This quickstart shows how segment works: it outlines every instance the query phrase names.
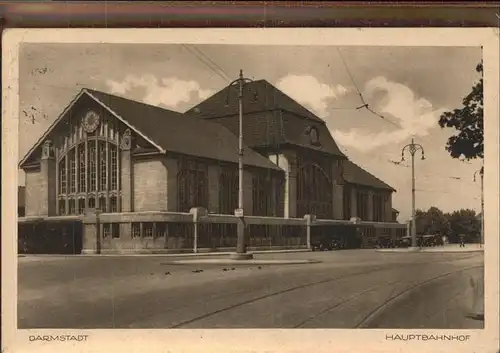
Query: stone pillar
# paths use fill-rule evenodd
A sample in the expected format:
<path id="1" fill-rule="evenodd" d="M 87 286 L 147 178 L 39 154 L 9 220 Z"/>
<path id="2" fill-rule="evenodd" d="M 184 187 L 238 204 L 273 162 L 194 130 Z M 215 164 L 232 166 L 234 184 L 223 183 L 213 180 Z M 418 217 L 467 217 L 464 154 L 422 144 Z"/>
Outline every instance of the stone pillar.
<path id="1" fill-rule="evenodd" d="M 52 142 L 48 140 L 42 145 L 42 154 L 40 166 L 40 199 L 36 201 L 40 203 L 40 216 L 56 216 L 56 185 L 57 181 L 56 168 L 56 164 Z"/>
<path id="2" fill-rule="evenodd" d="M 350 188 L 351 206 L 351 213 L 350 218 L 357 217 L 358 217 L 357 210 L 357 191 L 355 186 L 354 185 Z"/>
<path id="3" fill-rule="evenodd" d="M 390 222 L 392 221 L 392 193 L 390 193 L 386 196 L 384 204 L 385 210 L 385 221 Z"/>
<path id="4" fill-rule="evenodd" d="M 333 178 L 332 183 L 333 191 L 332 189 L 333 207 L 333 213 L 332 215 L 333 219 L 339 219 L 339 220 L 344 218 L 344 194 L 343 196 L 344 190 L 344 184 L 342 172 L 342 166 L 343 160 L 334 160 L 332 164 L 332 174 Z"/>
<path id="5" fill-rule="evenodd" d="M 344 217 L 343 212 L 344 212 L 343 205 L 343 185 L 338 184 L 335 180 L 333 183 L 333 219 L 341 220 Z"/>
<path id="6" fill-rule="evenodd" d="M 124 241 L 124 239 L 126 243 L 129 239 L 131 239 L 132 232 L 131 231 L 131 223 L 120 223 L 119 226 L 120 241 Z"/>
<path id="7" fill-rule="evenodd" d="M 219 213 L 219 197 L 220 187 L 219 183 L 220 179 L 220 167 L 217 165 L 209 165 L 208 168 L 208 213 Z"/>
<path id="8" fill-rule="evenodd" d="M 91 213 L 87 213 L 83 221 L 82 248 L 82 254 L 95 254 L 97 251 L 97 234 L 96 219 L 95 214 Z"/>
<path id="9" fill-rule="evenodd" d="M 313 224 L 316 219 L 315 215 L 305 215 L 304 217 L 306 225 L 306 239 L 307 249 L 311 249 L 312 248 L 311 239 L 311 229 Z"/>
<path id="10" fill-rule="evenodd" d="M 296 158 L 295 153 L 289 152 L 285 155 L 279 155 L 278 159 L 279 163 L 278 162 L 279 167 L 284 170 L 285 180 L 283 200 L 284 206 L 284 218 L 293 218 L 297 217 L 297 169 Z"/>
<path id="11" fill-rule="evenodd" d="M 276 177 L 273 181 L 273 188 L 274 196 L 273 201 L 275 209 L 276 217 L 284 217 L 284 194 L 285 182 L 284 173 L 280 174 L 282 175 Z"/>
<path id="12" fill-rule="evenodd" d="M 128 129 L 124 133 L 121 143 L 121 157 L 120 161 L 121 169 L 121 188 L 122 193 L 121 208 L 122 212 L 133 212 L 133 189 L 132 185 L 133 175 L 133 167 L 131 157 L 131 146 L 132 142 L 131 133 Z"/>
<path id="13" fill-rule="evenodd" d="M 166 194 L 167 204 L 167 208 L 166 208 L 168 212 L 178 212 L 178 187 L 177 189 L 178 181 L 178 160 L 174 158 L 166 157 L 164 163 L 166 169 L 167 177 L 167 190 Z"/>
<path id="14" fill-rule="evenodd" d="M 367 221 L 373 221 L 374 219 L 374 195 L 372 191 L 369 191 L 367 195 L 368 195 L 367 200 Z"/>
<path id="15" fill-rule="evenodd" d="M 274 191 L 273 199 L 276 215 L 278 217 L 285 217 L 286 209 L 287 209 L 286 204 L 285 196 L 286 194 L 285 190 L 286 190 L 287 181 L 286 172 L 284 167 L 287 163 L 282 155 L 275 154 L 271 154 L 267 157 L 283 171 L 279 178 L 277 175 L 273 180 L 273 193 Z"/>
<path id="16" fill-rule="evenodd" d="M 244 214 L 245 216 L 249 216 L 253 215 L 253 177 L 252 173 L 246 170 L 244 170 L 243 175 L 243 204 Z"/>

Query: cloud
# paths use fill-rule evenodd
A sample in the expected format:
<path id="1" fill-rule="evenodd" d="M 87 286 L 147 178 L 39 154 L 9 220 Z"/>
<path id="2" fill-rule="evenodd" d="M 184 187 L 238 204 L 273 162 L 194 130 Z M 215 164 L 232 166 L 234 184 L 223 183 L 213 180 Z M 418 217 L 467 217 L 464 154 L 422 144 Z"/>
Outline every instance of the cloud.
<path id="1" fill-rule="evenodd" d="M 390 81 L 384 77 L 377 77 L 366 83 L 363 95 L 366 101 L 371 102 L 370 106 L 377 112 L 399 125 L 398 129 L 391 131 L 375 132 L 365 129 L 354 128 L 347 131 L 333 131 L 332 133 L 337 142 L 347 147 L 353 147 L 363 152 L 368 152 L 374 149 L 390 144 L 398 144 L 408 140 L 411 136 L 418 137 L 428 136 L 431 130 L 438 127 L 439 116 L 446 110 L 445 108 L 435 109 L 429 100 L 422 98 L 417 98 L 415 94 L 408 86 L 398 83 Z"/>
<path id="2" fill-rule="evenodd" d="M 150 74 L 139 76 L 129 75 L 121 82 L 109 80 L 106 83 L 113 93 L 118 94 L 125 94 L 135 89 L 142 89 L 146 92 L 142 100 L 143 102 L 154 105 L 163 105 L 170 108 L 174 108 L 183 103 L 192 102 L 194 94 L 199 101 L 208 98 L 214 91 L 207 89 L 202 89 L 199 83 L 195 81 L 187 81 L 172 77 L 159 79 Z"/>
<path id="3" fill-rule="evenodd" d="M 316 114 L 321 117 L 327 115 L 328 111 L 328 100 L 336 99 L 346 94 L 349 90 L 349 89 L 339 84 L 335 85 L 329 85 L 319 82 L 318 79 L 312 76 L 307 76 L 287 75 L 279 80 L 277 83 L 277 88 L 278 88 L 295 100 L 310 109 Z"/>

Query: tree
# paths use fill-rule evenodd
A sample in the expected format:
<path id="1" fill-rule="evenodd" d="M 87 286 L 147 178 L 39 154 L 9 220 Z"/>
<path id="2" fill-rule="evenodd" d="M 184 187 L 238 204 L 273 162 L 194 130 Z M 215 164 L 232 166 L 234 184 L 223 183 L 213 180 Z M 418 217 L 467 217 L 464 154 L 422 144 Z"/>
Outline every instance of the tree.
<path id="1" fill-rule="evenodd" d="M 416 211 L 416 220 L 417 234 L 424 235 L 424 234 L 443 235 L 448 235 L 450 228 L 449 220 L 443 212 L 439 208 L 435 207 L 430 207 L 427 211 L 419 210 Z"/>
<path id="2" fill-rule="evenodd" d="M 459 158 L 463 157 L 468 160 L 478 158 L 483 159 L 484 155 L 483 146 L 483 63 L 482 62 L 476 66 L 476 71 L 480 76 L 480 80 L 475 83 L 470 93 L 462 100 L 463 108 L 445 112 L 440 117 L 439 124 L 441 128 L 453 128 L 459 132 L 448 139 L 445 149 L 450 153 L 452 158 Z"/>
<path id="3" fill-rule="evenodd" d="M 460 209 L 462 210 L 455 211 L 447 215 L 450 223 L 451 230 L 451 234 L 450 241 L 457 241 L 460 234 L 464 234 L 470 239 L 474 239 L 478 240 L 480 235 L 481 227 L 481 220 L 477 216 L 476 211 L 471 209 Z"/>

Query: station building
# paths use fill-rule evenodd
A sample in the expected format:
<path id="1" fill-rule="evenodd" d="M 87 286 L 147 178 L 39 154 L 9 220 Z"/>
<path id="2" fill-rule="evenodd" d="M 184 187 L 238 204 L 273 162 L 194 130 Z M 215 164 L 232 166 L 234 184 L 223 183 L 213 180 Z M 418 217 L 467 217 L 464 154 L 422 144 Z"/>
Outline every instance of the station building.
<path id="1" fill-rule="evenodd" d="M 238 201 L 238 104 L 236 87 L 228 86 L 186 112 L 180 113 L 91 89 L 83 89 L 69 104 L 44 134 L 22 159 L 19 165 L 25 172 L 25 216 L 19 218 L 19 237 L 47 244 L 55 251 L 81 252 L 94 243 L 96 225 L 91 216 L 97 208 L 104 222 L 100 226 L 105 239 L 102 246 L 115 249 L 176 248 L 178 243 L 146 241 L 168 236 L 171 223 L 182 222 L 183 216 L 194 207 L 203 207 L 211 214 L 234 214 Z M 339 149 L 324 121 L 266 81 L 262 80 L 246 84 L 243 104 L 244 114 L 244 216 L 274 217 L 288 219 L 302 218 L 309 213 L 320 219 L 348 220 L 354 217 L 373 222 L 391 222 L 393 218 L 391 195 L 395 190 L 348 159 Z M 71 240 L 68 246 L 67 233 Z"/>

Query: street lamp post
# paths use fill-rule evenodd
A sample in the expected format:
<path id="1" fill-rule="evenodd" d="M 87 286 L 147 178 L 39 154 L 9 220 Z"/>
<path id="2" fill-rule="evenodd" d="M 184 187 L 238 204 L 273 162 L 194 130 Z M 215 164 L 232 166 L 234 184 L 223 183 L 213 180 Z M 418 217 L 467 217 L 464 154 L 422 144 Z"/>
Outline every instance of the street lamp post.
<path id="1" fill-rule="evenodd" d="M 244 165 L 243 160 L 244 156 L 243 143 L 243 102 L 244 88 L 245 84 L 249 83 L 254 81 L 243 76 L 243 70 L 240 70 L 239 78 L 233 81 L 229 84 L 228 99 L 229 100 L 230 87 L 237 85 L 238 87 L 239 124 L 239 133 L 238 138 L 239 142 L 238 161 L 238 209 L 235 210 L 235 214 L 239 219 L 237 225 L 237 241 L 236 254 L 232 255 L 234 259 L 249 259 L 253 257 L 252 254 L 248 254 L 246 251 L 245 226 L 244 219 L 244 194 L 243 190 L 244 186 L 243 181 L 243 176 Z"/>
<path id="2" fill-rule="evenodd" d="M 407 150 L 410 153 L 411 159 L 412 187 L 412 208 L 411 227 L 412 247 L 417 247 L 416 230 L 416 217 L 415 196 L 415 158 L 414 160 L 415 154 L 420 150 L 422 155 L 421 159 L 424 160 L 425 158 L 424 151 L 423 147 L 419 144 L 415 143 L 413 137 L 410 144 L 408 144 L 402 148 L 402 161 L 404 161 L 404 155 Z"/>
<path id="3" fill-rule="evenodd" d="M 484 165 L 483 165 L 480 170 L 476 171 L 474 174 L 474 181 L 476 181 L 476 174 L 479 173 L 480 177 L 481 200 L 481 221 L 480 242 L 480 246 L 483 247 L 484 245 Z"/>

